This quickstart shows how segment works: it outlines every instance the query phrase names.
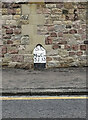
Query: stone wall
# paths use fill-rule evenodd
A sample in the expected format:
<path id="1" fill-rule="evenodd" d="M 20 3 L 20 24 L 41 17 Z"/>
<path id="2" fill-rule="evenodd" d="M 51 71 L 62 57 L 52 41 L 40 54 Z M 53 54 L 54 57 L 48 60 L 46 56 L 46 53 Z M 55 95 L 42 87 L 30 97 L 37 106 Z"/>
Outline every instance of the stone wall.
<path id="1" fill-rule="evenodd" d="M 0 40 L 0 55 L 2 58 L 2 65 L 5 66 L 12 67 L 30 69 L 28 68 L 33 68 L 33 51 L 34 47 L 38 44 L 42 44 L 45 49 L 46 49 L 47 53 L 47 68 L 52 67 L 59 67 L 80 66 L 87 66 L 86 53 L 88 47 L 87 46 L 88 41 L 86 39 L 86 16 L 87 4 L 83 2 L 79 3 L 72 2 L 68 2 L 64 3 L 65 2 L 61 2 L 57 3 L 2 3 L 2 10 L 0 9 L 2 12 L 2 23 L 2 40 L 1 38 Z"/>

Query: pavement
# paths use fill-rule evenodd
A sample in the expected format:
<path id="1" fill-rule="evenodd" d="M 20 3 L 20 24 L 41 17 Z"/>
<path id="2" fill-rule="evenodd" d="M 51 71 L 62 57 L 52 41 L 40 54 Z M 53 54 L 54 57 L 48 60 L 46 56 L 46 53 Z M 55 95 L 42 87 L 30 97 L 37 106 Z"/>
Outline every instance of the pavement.
<path id="1" fill-rule="evenodd" d="M 0 71 L 2 74 L 2 84 L 0 88 L 0 93 L 3 95 L 71 95 L 78 95 L 78 94 L 82 95 L 86 95 L 88 94 L 88 90 L 86 85 L 87 75 L 87 69 L 86 67 L 82 67 L 78 68 L 79 67 L 62 68 L 55 68 L 43 70 L 27 70 L 23 69 L 7 68 L 5 67 L 0 70 Z"/>

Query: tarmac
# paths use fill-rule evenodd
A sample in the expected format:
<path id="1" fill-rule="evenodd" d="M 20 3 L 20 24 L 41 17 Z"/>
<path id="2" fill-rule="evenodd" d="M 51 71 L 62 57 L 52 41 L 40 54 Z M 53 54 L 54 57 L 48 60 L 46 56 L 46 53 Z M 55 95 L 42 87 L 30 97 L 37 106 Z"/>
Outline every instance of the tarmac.
<path id="1" fill-rule="evenodd" d="M 2 74 L 2 80 L 1 82 L 2 84 L 0 88 L 0 92 L 3 96 L 6 95 L 10 96 L 13 95 L 86 95 L 88 94 L 87 81 L 87 67 L 83 67 L 77 68 L 79 67 L 62 68 L 56 68 L 41 70 L 27 70 L 23 69 L 9 68 L 5 67 L 0 70 L 0 71 Z"/>

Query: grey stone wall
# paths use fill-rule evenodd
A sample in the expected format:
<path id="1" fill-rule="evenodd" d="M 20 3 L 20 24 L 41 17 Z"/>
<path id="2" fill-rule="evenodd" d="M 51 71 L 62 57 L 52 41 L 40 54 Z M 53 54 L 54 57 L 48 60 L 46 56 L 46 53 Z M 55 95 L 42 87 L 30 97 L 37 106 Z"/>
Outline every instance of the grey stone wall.
<path id="1" fill-rule="evenodd" d="M 86 54 L 88 46 L 87 44 L 88 42 L 86 36 L 86 27 L 87 21 L 86 16 L 87 6 L 86 2 L 68 2 L 48 3 L 19 3 L 5 3 L 3 2 L 1 7 L 0 10 L 2 13 L 2 20 L 0 20 L 0 24 L 2 24 L 2 39 L 0 34 L 0 55 L 2 59 L 2 65 L 5 66 L 12 67 L 30 69 L 28 68 L 33 68 L 33 51 L 34 47 L 38 44 L 42 44 L 46 50 L 47 52 L 47 68 L 54 67 L 60 67 L 81 66 L 87 66 L 87 58 L 86 60 L 87 55 Z"/>

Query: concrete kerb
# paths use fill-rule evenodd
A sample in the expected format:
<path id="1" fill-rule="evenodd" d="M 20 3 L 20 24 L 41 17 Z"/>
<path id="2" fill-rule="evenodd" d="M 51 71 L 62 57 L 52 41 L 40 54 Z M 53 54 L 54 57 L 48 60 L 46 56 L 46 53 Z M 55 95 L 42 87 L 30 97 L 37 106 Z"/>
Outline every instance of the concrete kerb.
<path id="1" fill-rule="evenodd" d="M 79 88 L 75 89 L 67 88 L 69 89 L 64 88 L 66 89 L 24 89 L 18 90 L 20 89 L 16 90 L 5 90 L 2 92 L 2 96 L 19 96 L 17 95 L 22 96 L 26 95 L 29 96 L 27 95 L 33 96 L 33 95 L 37 96 L 37 95 L 41 96 L 45 95 L 52 96 L 67 95 L 88 95 L 88 90 L 84 88 Z"/>

